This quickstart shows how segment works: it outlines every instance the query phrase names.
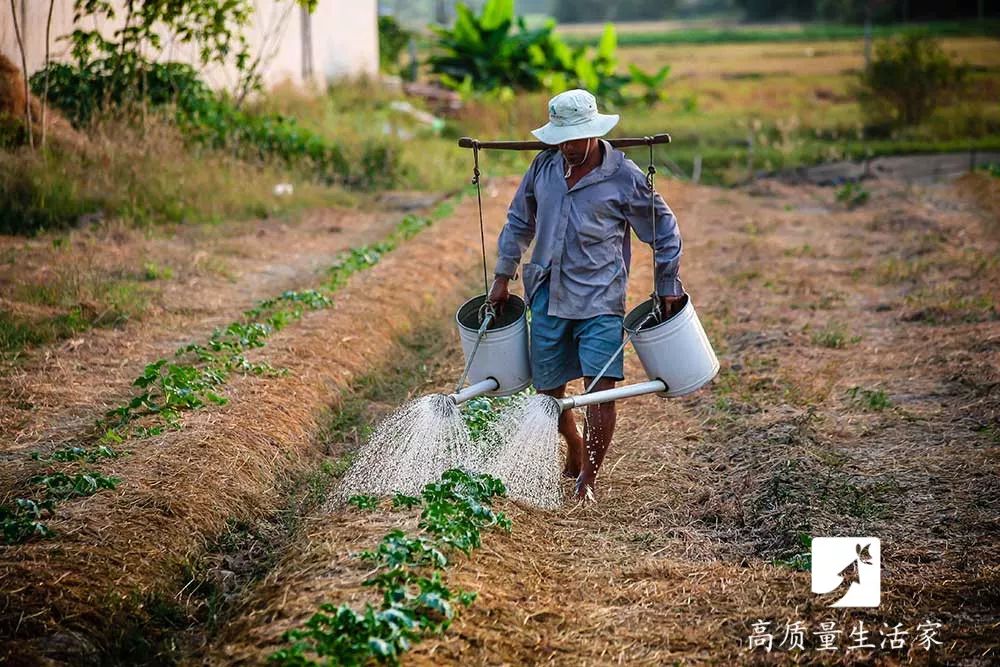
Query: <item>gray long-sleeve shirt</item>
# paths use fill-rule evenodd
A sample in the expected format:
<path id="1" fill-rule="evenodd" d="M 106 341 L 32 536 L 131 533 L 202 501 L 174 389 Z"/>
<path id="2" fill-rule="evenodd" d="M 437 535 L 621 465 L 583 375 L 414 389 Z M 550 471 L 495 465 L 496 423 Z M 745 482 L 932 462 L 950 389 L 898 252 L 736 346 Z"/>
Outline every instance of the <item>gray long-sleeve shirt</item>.
<path id="1" fill-rule="evenodd" d="M 561 153 L 555 149 L 545 150 L 537 156 L 523 179 L 508 210 L 508 219 L 498 239 L 497 275 L 514 275 L 524 253 L 533 239 L 535 244 L 531 259 L 523 268 L 524 288 L 529 300 L 538 286 L 549 278 L 549 315 L 571 319 L 584 319 L 604 314 L 624 315 L 630 252 L 629 225 L 640 239 L 649 244 L 654 243 L 650 192 L 644 172 L 621 152 L 602 140 L 604 155 L 601 165 L 586 175 L 568 191 L 564 175 L 566 167 Z M 678 274 L 682 240 L 675 217 L 660 195 L 656 193 L 653 205 L 656 228 L 655 242 L 657 291 L 661 296 L 682 295 L 683 289 Z"/>

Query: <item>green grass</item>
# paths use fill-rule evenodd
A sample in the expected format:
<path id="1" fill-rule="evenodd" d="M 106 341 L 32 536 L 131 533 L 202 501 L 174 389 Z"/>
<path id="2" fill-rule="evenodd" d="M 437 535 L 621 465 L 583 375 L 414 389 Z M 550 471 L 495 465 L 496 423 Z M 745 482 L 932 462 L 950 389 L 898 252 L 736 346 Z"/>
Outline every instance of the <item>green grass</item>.
<path id="1" fill-rule="evenodd" d="M 688 28 L 661 32 L 631 31 L 621 31 L 618 35 L 619 46 L 635 47 L 657 45 L 693 45 L 780 42 L 803 42 L 863 39 L 865 28 L 861 25 L 847 25 L 814 23 L 795 28 L 768 28 L 757 24 L 741 28 Z M 1000 21 L 990 20 L 981 24 L 977 21 L 943 21 L 924 23 L 874 25 L 871 33 L 877 38 L 891 36 L 907 29 L 925 30 L 935 37 L 995 36 L 1000 33 Z M 563 36 L 569 44 L 597 45 L 600 35 L 586 36 L 568 34 Z"/>
<path id="2" fill-rule="evenodd" d="M 306 207 L 352 202 L 354 196 L 338 188 L 327 188 L 311 182 L 301 171 L 268 161 L 251 162 L 238 159 L 223 151 L 189 146 L 177 128 L 164 118 L 153 115 L 142 128 L 121 120 L 106 120 L 86 130 L 92 141 L 82 148 L 53 143 L 45 150 L 0 148 L 0 233 L 34 234 L 76 226 L 82 219 L 120 219 L 130 224 L 182 223 L 290 215 Z M 294 194 L 277 197 L 272 190 L 277 183 L 293 181 Z"/>
<path id="3" fill-rule="evenodd" d="M 845 347 L 850 344 L 854 344 L 860 341 L 860 337 L 856 336 L 851 336 L 843 324 L 836 322 L 830 322 L 821 329 L 813 333 L 811 337 L 812 343 L 820 346 L 835 349 L 840 349 Z"/>
<path id="4" fill-rule="evenodd" d="M 12 299 L 26 307 L 15 310 L 0 310 L 0 360 L 16 360 L 25 348 L 61 341 L 93 327 L 114 328 L 140 317 L 145 312 L 154 289 L 146 283 L 131 277 L 117 277 L 100 274 L 83 266 L 57 266 L 47 282 L 24 283 L 13 287 Z"/>
<path id="5" fill-rule="evenodd" d="M 871 390 L 856 386 L 847 391 L 847 395 L 851 398 L 853 402 L 867 410 L 879 412 L 890 408 L 893 404 L 887 393 L 881 389 Z"/>

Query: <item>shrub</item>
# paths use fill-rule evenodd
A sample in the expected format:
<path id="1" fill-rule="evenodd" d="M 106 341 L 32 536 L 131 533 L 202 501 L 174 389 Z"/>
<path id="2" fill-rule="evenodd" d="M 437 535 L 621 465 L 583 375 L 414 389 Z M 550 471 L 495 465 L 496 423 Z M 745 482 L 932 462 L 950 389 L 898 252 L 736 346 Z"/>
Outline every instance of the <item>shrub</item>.
<path id="1" fill-rule="evenodd" d="M 937 42 L 925 33 L 911 32 L 900 37 L 882 41 L 876 45 L 876 55 L 860 75 L 859 101 L 869 121 L 876 124 L 886 122 L 899 126 L 917 125 L 927 119 L 946 96 L 960 87 L 965 75 L 965 67 L 953 64 Z"/>
<path id="2" fill-rule="evenodd" d="M 193 67 L 179 62 L 153 63 L 135 57 L 123 60 L 107 58 L 74 65 L 63 63 L 52 63 L 46 68 L 38 71 L 30 79 L 30 85 L 37 96 L 42 94 L 48 81 L 48 102 L 59 109 L 77 127 L 88 124 L 96 113 L 108 108 L 140 104 L 155 106 L 174 104 L 181 109 L 189 110 L 212 99 L 212 94 Z"/>
<path id="3" fill-rule="evenodd" d="M 0 153 L 0 234 L 33 234 L 46 230 L 66 228 L 76 224 L 82 215 L 93 213 L 100 208 L 99 203 L 79 191 L 75 181 L 59 169 L 52 169 L 45 161 L 21 152 L 9 153 Z"/>
<path id="4" fill-rule="evenodd" d="M 412 36 L 411 32 L 403 28 L 394 16 L 381 15 L 378 19 L 379 57 L 381 70 L 390 73 L 397 73 L 399 69 L 399 61 L 400 55 Z"/>
<path id="5" fill-rule="evenodd" d="M 227 150 L 245 159 L 258 160 L 278 159 L 290 166 L 305 168 L 322 181 L 352 183 L 367 187 L 370 177 L 366 172 L 352 179 L 349 162 L 340 146 L 299 125 L 294 118 L 278 114 L 259 114 L 242 110 L 227 98 L 214 95 L 192 67 L 181 63 L 153 63 L 136 58 L 125 60 L 131 75 L 123 76 L 114 67 L 118 60 L 104 59 L 77 65 L 54 63 L 30 78 L 36 93 L 41 93 L 48 73 L 49 101 L 67 115 L 76 126 L 85 125 L 106 109 L 127 110 L 136 105 L 147 107 L 174 106 L 177 123 L 189 140 L 218 149 Z M 387 184 L 384 172 L 374 179 L 380 184 Z M 130 81 L 142 82 L 136 88 Z"/>

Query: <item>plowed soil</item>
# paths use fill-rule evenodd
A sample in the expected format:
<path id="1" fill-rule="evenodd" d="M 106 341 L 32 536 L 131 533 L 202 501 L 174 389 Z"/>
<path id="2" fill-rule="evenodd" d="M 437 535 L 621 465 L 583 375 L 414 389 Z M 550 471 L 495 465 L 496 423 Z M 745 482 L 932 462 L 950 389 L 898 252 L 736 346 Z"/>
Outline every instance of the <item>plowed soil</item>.
<path id="1" fill-rule="evenodd" d="M 870 203 L 851 211 L 833 203 L 833 191 L 765 183 L 737 193 L 670 183 L 664 191 L 680 218 L 686 244 L 682 275 L 723 363 L 714 385 L 680 401 L 643 397 L 619 403 L 619 424 L 594 505 L 572 504 L 553 512 L 506 504 L 515 524 L 511 536 L 494 535 L 449 577 L 453 585 L 479 592 L 479 598 L 443 638 L 422 642 L 404 661 L 420 665 L 838 663 L 994 664 L 1000 597 L 998 445 L 1000 410 L 1000 329 L 996 302 L 1000 273 L 995 220 L 960 187 L 941 185 L 920 189 L 884 181 L 873 187 Z M 214 664 L 260 664 L 280 645 L 281 633 L 304 622 L 321 602 L 362 604 L 369 594 L 359 584 L 366 572 L 351 554 L 373 545 L 394 519 L 341 508 L 310 518 L 300 540 L 248 598 L 199 660 Z M 882 605 L 872 609 L 829 609 L 833 599 L 810 593 L 808 540 L 812 536 L 870 536 L 882 540 Z M 643 299 L 650 281 L 648 253 L 635 257 L 631 301 Z M 836 650 L 820 651 L 816 633 L 824 622 L 836 623 Z M 904 648 L 894 650 L 881 633 L 898 624 L 908 633 Z M 805 650 L 789 650 L 786 627 L 802 622 Z M 749 650 L 749 638 L 759 620 L 772 648 Z M 628 356 L 627 375 L 632 382 L 644 379 L 636 357 Z M 918 626 L 930 622 L 936 634 L 924 642 Z"/>
<path id="2" fill-rule="evenodd" d="M 742 190 L 723 190 L 670 182 L 660 184 L 681 222 L 685 243 L 682 276 L 723 365 L 713 385 L 683 399 L 637 398 L 619 403 L 619 427 L 600 478 L 596 503 L 544 511 L 503 502 L 515 525 L 510 535 L 488 534 L 481 550 L 449 572 L 449 582 L 480 594 L 444 636 L 423 641 L 405 658 L 406 664 L 581 664 L 894 663 L 994 664 L 1000 612 L 1000 477 L 997 470 L 1000 441 L 1000 238 L 994 215 L 982 202 L 996 202 L 996 184 L 909 186 L 886 181 L 870 184 L 870 201 L 850 211 L 827 189 L 763 182 Z M 473 202 L 466 201 L 456 213 L 353 280 L 331 311 L 317 312 L 273 339 L 263 357 L 292 371 L 287 378 L 238 380 L 229 406 L 192 415 L 181 432 L 167 434 L 111 467 L 126 480 L 119 492 L 94 495 L 60 512 L 57 540 L 3 549 L 3 628 L 21 660 L 52 654 L 55 640 L 100 643 L 110 635 L 110 596 L 151 590 L 183 599 L 183 563 L 232 517 L 263 517 L 276 503 L 278 472 L 315 464 L 344 443 L 317 441 L 316 413 L 357 375 L 377 364 L 393 337 L 447 317 L 475 286 L 477 249 Z M 373 515 L 329 504 L 307 516 L 270 571 L 227 610 L 185 659 L 196 664 L 262 664 L 281 644 L 281 633 L 304 622 L 321 602 L 361 602 L 363 569 L 351 556 L 409 517 Z M 831 609 L 830 600 L 809 592 L 809 536 L 870 536 L 882 540 L 882 605 L 871 609 Z M 636 248 L 630 298 L 636 304 L 650 289 L 649 255 Z M 516 183 L 505 181 L 488 200 L 489 233 L 494 236 Z M 457 342 L 452 338 L 434 378 L 443 391 L 461 371 Z M 792 651 L 782 642 L 787 624 L 797 621 L 805 628 L 805 651 Z M 819 623 L 832 621 L 840 632 L 834 652 L 818 651 Z M 909 634 L 904 649 L 881 647 L 881 631 L 899 623 Z M 772 640 L 771 652 L 747 645 L 758 620 Z M 929 651 L 919 640 L 919 624 L 940 622 Z M 636 357 L 625 357 L 628 381 L 645 380 Z M 873 648 L 850 649 L 859 622 Z"/>

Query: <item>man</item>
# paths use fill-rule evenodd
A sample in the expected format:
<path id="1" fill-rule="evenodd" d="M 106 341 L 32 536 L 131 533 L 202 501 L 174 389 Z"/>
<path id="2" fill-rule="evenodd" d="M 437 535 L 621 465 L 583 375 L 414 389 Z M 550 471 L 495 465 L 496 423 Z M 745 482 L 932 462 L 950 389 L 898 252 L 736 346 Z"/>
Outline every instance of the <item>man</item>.
<path id="1" fill-rule="evenodd" d="M 621 344 L 630 253 L 629 228 L 644 242 L 656 245 L 656 289 L 663 313 L 671 314 L 682 305 L 683 289 L 678 276 L 681 240 L 674 214 L 658 194 L 654 200 L 642 169 L 600 138 L 616 125 L 620 116 L 598 114 L 595 97 L 585 90 L 571 90 L 553 97 L 549 104 L 549 123 L 531 133 L 541 141 L 554 147 L 538 154 L 522 181 L 508 211 L 508 219 L 498 239 L 499 254 L 489 300 L 500 308 L 509 296 L 508 287 L 530 242 L 536 241 L 531 260 L 523 266 L 524 291 L 531 308 L 530 352 L 534 385 L 539 392 L 558 398 L 565 396 L 567 382 L 582 377 L 588 387 Z M 576 497 L 591 500 L 597 475 L 612 438 L 617 413 L 613 401 L 587 408 L 584 439 L 578 434 L 572 410 L 560 416 L 559 429 L 568 445 L 565 475 L 576 478 Z M 611 389 L 623 376 L 623 358 L 619 353 L 593 391 Z"/>

